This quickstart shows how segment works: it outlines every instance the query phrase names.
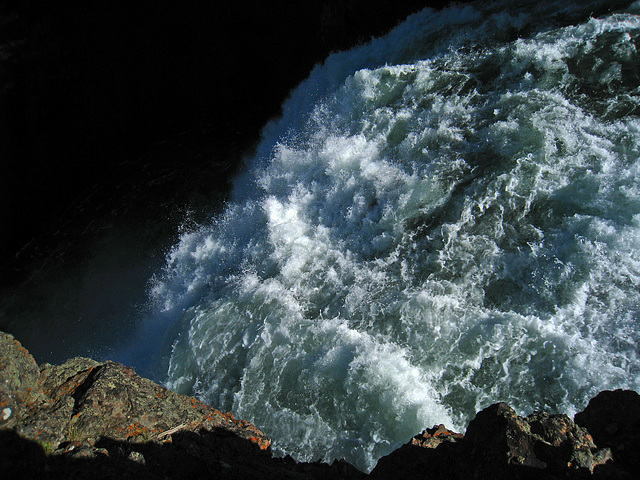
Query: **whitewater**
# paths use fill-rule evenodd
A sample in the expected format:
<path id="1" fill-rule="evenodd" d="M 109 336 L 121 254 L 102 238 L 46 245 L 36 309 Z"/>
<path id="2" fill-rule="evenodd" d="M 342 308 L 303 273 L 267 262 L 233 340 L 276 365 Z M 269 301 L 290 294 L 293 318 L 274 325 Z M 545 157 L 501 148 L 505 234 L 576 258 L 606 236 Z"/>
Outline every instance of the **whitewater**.
<path id="1" fill-rule="evenodd" d="M 524 415 L 536 410 L 574 414 L 599 390 L 621 388 L 640 390 L 640 55 L 640 2 L 512 2 L 503 0 L 417 12 L 384 37 L 327 58 L 288 98 L 280 116 L 265 127 L 259 147 L 235 182 L 231 201 L 209 222 L 184 234 L 168 254 L 165 267 L 150 283 L 154 311 L 145 319 L 145 332 L 165 347 L 165 385 L 251 421 L 273 438 L 274 453 L 308 461 L 343 458 L 367 472 L 382 457 L 434 423 L 462 432 L 478 410 L 502 400 Z"/>

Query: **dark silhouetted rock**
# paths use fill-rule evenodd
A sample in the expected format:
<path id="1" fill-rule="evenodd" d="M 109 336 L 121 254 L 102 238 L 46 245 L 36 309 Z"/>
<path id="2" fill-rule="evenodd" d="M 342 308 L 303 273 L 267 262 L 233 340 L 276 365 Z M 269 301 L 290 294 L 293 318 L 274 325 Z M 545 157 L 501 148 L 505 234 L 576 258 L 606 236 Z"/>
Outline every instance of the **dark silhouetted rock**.
<path id="1" fill-rule="evenodd" d="M 603 391 L 591 400 L 585 410 L 575 415 L 575 422 L 589 431 L 593 437 L 596 445 L 611 448 L 615 462 L 621 464 L 637 478 L 640 478 L 640 396 L 637 392 L 629 390 L 617 390 L 613 391 Z"/>
<path id="2" fill-rule="evenodd" d="M 518 416 L 512 408 L 502 402 L 492 405 L 479 413 L 469 425 L 465 436 L 469 447 L 471 458 L 475 460 L 477 468 L 481 471 L 492 469 L 499 467 L 507 469 L 512 465 L 531 467 L 540 469 L 545 468 L 546 464 L 537 458 L 534 452 L 534 440 L 524 419 Z"/>
<path id="3" fill-rule="evenodd" d="M 470 454 L 470 460 L 475 473 L 484 473 L 495 472 L 495 478 L 578 478 L 587 474 L 591 474 L 596 466 L 605 463 L 612 458 L 608 449 L 598 449 L 586 430 L 576 425 L 565 415 L 553 415 L 546 413 L 537 412 L 525 418 L 518 416 L 512 408 L 502 402 L 491 406 L 479 413 L 469 425 L 465 438 Z"/>
<path id="4" fill-rule="evenodd" d="M 443 425 L 428 429 L 405 445 L 380 460 L 371 474 L 372 478 L 403 478 L 407 476 L 419 478 L 445 477 L 451 479 L 485 478 L 490 479 L 534 479 L 593 478 L 596 467 L 612 460 L 609 448 L 598 448 L 586 429 L 575 424 L 565 415 L 554 415 L 537 412 L 525 418 L 518 416 L 512 408 L 503 403 L 497 403 L 481 411 L 469 425 L 465 436 L 447 430 Z"/>

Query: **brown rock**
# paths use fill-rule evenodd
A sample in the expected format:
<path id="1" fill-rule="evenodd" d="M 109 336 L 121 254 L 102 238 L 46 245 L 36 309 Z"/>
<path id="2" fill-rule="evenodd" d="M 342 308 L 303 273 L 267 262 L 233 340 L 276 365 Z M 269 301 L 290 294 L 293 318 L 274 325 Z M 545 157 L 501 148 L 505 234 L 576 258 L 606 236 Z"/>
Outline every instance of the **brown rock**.
<path id="1" fill-rule="evenodd" d="M 270 440 L 255 426 L 192 398 L 168 390 L 136 374 L 133 369 L 114 362 L 99 362 L 84 358 L 75 358 L 59 366 L 43 365 L 39 369 L 30 355 L 12 336 L 0 333 L 0 469 L 16 479 L 25 474 L 36 479 L 46 472 L 49 478 L 256 478 L 361 478 L 367 476 L 341 459 L 332 463 L 297 463 L 291 458 L 273 459 L 269 450 Z M 637 453 L 640 449 L 640 396 L 635 392 L 618 390 L 599 394 L 573 421 L 565 415 L 535 412 L 524 419 L 505 403 L 497 403 L 478 413 L 464 435 L 450 431 L 443 424 L 428 428 L 379 462 L 370 478 L 423 478 L 446 477 L 450 480 L 476 478 L 505 479 L 630 479 L 639 477 Z"/>
<path id="2" fill-rule="evenodd" d="M 194 398 L 175 393 L 137 375 L 132 369 L 113 362 L 100 363 L 87 358 L 74 358 L 59 366 L 44 365 L 39 369 L 33 357 L 10 335 L 0 332 L 0 428 L 13 429 L 22 436 L 40 443 L 46 450 L 55 451 L 62 442 L 81 442 L 105 436 L 117 441 L 170 441 L 172 434 L 183 430 L 188 431 L 221 429 L 255 444 L 262 450 L 268 449 L 270 441 L 261 431 L 249 422 L 235 419 L 232 414 L 224 414 Z"/>
<path id="3" fill-rule="evenodd" d="M 73 386 L 68 383 L 68 380 L 77 375 L 78 372 L 89 371 L 90 368 L 99 366 L 101 364 L 89 358 L 77 357 L 67 361 L 61 365 L 44 364 L 40 366 L 41 384 L 43 391 L 48 395 L 52 397 L 59 397 L 65 393 L 70 394 L 69 388 L 73 389 Z M 66 392 L 63 390 L 66 383 L 68 388 Z"/>
<path id="4" fill-rule="evenodd" d="M 442 424 L 430 428 L 425 429 L 422 433 L 413 437 L 410 444 L 425 448 L 435 448 L 444 442 L 456 443 L 464 438 L 464 435 L 449 430 Z"/>
<path id="5" fill-rule="evenodd" d="M 46 400 L 40 388 L 39 381 L 39 372 L 36 362 L 26 349 L 11 335 L 0 332 L 0 428 L 13 428 L 35 408 Z"/>
<path id="6" fill-rule="evenodd" d="M 576 470 L 583 469 L 593 473 L 595 467 L 604 464 L 612 459 L 611 452 L 608 448 L 597 448 L 587 430 L 577 425 L 567 416 L 563 414 L 552 415 L 547 413 L 536 412 L 526 418 L 531 432 L 535 439 L 535 447 L 538 457 L 547 464 L 550 471 L 561 472 L 567 469 Z"/>
<path id="7" fill-rule="evenodd" d="M 254 424 L 235 418 L 230 412 L 225 414 L 194 398 L 172 392 L 136 374 L 133 369 L 114 362 L 99 362 L 84 358 L 72 359 L 59 366 L 45 364 L 39 368 L 30 355 L 13 337 L 0 333 L 0 397 L 7 416 L 0 425 L 0 470 L 10 478 L 74 478 L 78 479 L 121 478 L 149 479 L 164 478 L 283 479 L 361 478 L 365 475 L 343 460 L 336 461 L 330 465 L 323 463 L 299 463 L 272 458 L 269 448 L 270 440 Z"/>
<path id="8" fill-rule="evenodd" d="M 24 419 L 18 431 L 27 437 L 43 442 L 84 441 L 89 438 L 106 437 L 118 441 L 170 441 L 171 434 L 181 431 L 189 431 L 222 429 L 254 443 L 262 450 L 269 448 L 270 441 L 262 432 L 249 422 L 238 420 L 229 414 L 224 414 L 194 398 L 172 392 L 149 380 L 138 376 L 133 369 L 114 362 L 99 363 L 89 359 L 75 358 L 60 366 L 43 365 L 41 383 L 44 388 L 48 402 L 44 407 Z"/>

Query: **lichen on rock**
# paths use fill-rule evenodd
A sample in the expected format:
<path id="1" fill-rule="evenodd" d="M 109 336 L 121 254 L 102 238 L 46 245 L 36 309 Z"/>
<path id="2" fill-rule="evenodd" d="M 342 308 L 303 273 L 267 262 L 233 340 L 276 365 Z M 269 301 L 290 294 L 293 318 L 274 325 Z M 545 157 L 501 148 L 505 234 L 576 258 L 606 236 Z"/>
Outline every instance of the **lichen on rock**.
<path id="1" fill-rule="evenodd" d="M 74 358 L 58 366 L 46 364 L 38 367 L 32 356 L 10 335 L 0 332 L 0 468 L 12 478 L 37 478 L 120 478 L 124 475 L 133 478 L 254 478 L 258 474 L 266 478 L 357 478 L 365 475 L 342 460 L 331 465 L 319 463 L 290 463 L 271 456 L 269 438 L 252 423 L 235 418 L 231 412 L 224 413 L 194 398 L 176 393 L 136 374 L 133 369 L 112 361 L 100 362 L 85 358 Z"/>

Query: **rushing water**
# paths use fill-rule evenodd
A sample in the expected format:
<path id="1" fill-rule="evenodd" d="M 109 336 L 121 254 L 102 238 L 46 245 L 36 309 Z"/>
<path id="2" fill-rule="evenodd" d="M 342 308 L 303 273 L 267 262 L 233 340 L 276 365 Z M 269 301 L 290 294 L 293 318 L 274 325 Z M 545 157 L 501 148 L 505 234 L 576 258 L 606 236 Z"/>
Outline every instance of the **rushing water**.
<path id="1" fill-rule="evenodd" d="M 303 460 L 343 458 L 364 469 L 426 427 L 439 423 L 462 431 L 478 409 L 504 400 L 524 414 L 536 409 L 573 413 L 598 391 L 613 388 L 640 389 L 640 117 L 640 3 L 601 1 L 568 3 L 507 0 L 418 13 L 387 35 L 355 50 L 333 54 L 298 87 L 284 105 L 283 116 L 265 127 L 262 143 L 235 184 L 233 199 L 219 217 L 184 236 L 168 255 L 166 267 L 154 280 L 152 294 L 157 310 L 149 328 L 165 332 L 171 347 L 166 384 L 256 423 L 274 439 L 274 451 Z"/>

